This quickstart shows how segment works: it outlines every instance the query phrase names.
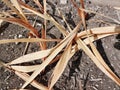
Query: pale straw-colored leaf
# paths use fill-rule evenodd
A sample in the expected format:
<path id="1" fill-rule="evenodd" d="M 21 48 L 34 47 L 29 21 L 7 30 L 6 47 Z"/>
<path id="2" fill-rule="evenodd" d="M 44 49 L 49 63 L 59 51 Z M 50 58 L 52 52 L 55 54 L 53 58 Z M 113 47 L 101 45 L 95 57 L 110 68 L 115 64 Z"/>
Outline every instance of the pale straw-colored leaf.
<path id="1" fill-rule="evenodd" d="M 83 16 L 83 22 L 84 26 L 87 36 L 87 37 L 89 41 L 90 46 L 94 54 L 91 58 L 92 52 L 90 53 L 89 47 L 88 49 L 87 47 L 83 42 L 83 41 L 79 39 L 78 43 L 81 44 L 81 47 L 83 43 L 83 48 L 82 48 L 85 53 L 86 51 L 86 53 L 93 61 L 98 67 L 99 68 L 100 68 L 102 72 L 103 72 L 110 78 L 119 85 L 120 85 L 120 80 L 112 71 L 105 62 L 100 54 L 93 43 L 91 41 L 89 36 L 89 32 L 87 31 L 85 22 L 85 18 Z M 93 57 L 95 54 L 96 59 L 93 59 Z M 96 64 L 96 60 L 98 60 L 98 61 Z M 82 1 L 83 0 L 81 0 L 81 1 Z M 105 32 L 105 31 L 104 30 L 104 32 Z M 85 46 L 86 46 L 86 47 L 85 48 Z M 90 56 L 90 54 L 91 54 L 91 55 Z M 100 65 L 101 65 L 101 66 L 100 67 Z"/>
<path id="2" fill-rule="evenodd" d="M 6 18 L 0 17 L 1 20 L 15 24 L 16 24 L 25 28 L 31 31 L 32 34 L 37 37 L 39 36 L 38 31 L 28 22 L 27 22 L 24 20 L 16 18 Z"/>
<path id="3" fill-rule="evenodd" d="M 51 79 L 50 82 L 49 90 L 50 89 L 51 90 L 54 85 L 58 80 L 61 75 L 65 69 L 66 66 L 68 62 L 71 57 L 70 58 L 71 48 L 71 42 L 66 48 L 60 59 L 55 67 L 50 79 Z"/>
<path id="4" fill-rule="evenodd" d="M 91 48 L 93 52 L 97 58 L 100 64 L 104 65 L 103 66 L 110 75 L 109 77 L 120 86 L 120 80 L 109 67 L 105 62 L 100 54 L 93 43 L 91 42 L 90 41 Z"/>
<path id="5" fill-rule="evenodd" d="M 56 46 L 52 52 L 45 60 L 38 68 L 35 72 L 34 70 L 34 72 L 31 76 L 25 83 L 22 87 L 23 88 L 24 88 L 33 80 L 34 80 L 35 77 L 48 65 L 53 59 L 54 57 L 55 59 L 55 57 L 67 44 L 70 40 L 74 40 L 72 39 L 74 38 L 76 34 L 79 29 L 78 27 L 80 26 L 80 22 L 73 31 L 69 34 L 68 35 L 67 37 L 66 37 L 57 45 Z"/>
<path id="6" fill-rule="evenodd" d="M 28 74 L 17 71 L 12 68 L 10 67 L 12 66 L 9 66 L 0 60 L 0 65 L 1 65 L 9 70 L 10 69 L 11 70 L 12 69 L 16 75 L 17 75 L 21 78 L 26 81 L 27 79 L 28 77 L 29 79 L 29 75 Z M 41 84 L 34 80 L 31 82 L 31 84 L 32 86 L 38 89 L 43 90 L 47 90 L 49 89 L 45 86 Z"/>
<path id="7" fill-rule="evenodd" d="M 26 66 L 17 66 L 13 65 L 12 67 L 11 65 L 11 68 L 17 71 L 23 72 L 27 72 L 26 73 L 35 71 L 38 67 L 40 65 L 36 65 Z"/>
<path id="8" fill-rule="evenodd" d="M 40 4 L 39 0 L 33 0 L 39 8 L 42 12 L 41 8 L 42 10 L 43 8 L 44 7 Z"/>
<path id="9" fill-rule="evenodd" d="M 21 2 L 20 3 L 24 9 L 25 9 L 31 12 L 44 19 L 49 20 L 61 31 L 59 32 L 63 32 L 61 33 L 66 36 L 67 34 L 67 33 L 64 27 L 57 22 L 56 22 L 54 18 L 52 17 L 47 13 L 45 15 L 40 13 L 40 12 L 37 11 L 27 5 L 23 5 L 25 4 Z"/>
<path id="10" fill-rule="evenodd" d="M 0 28 L 3 22 L 3 20 L 0 20 Z"/>
<path id="11" fill-rule="evenodd" d="M 120 10 L 120 7 L 114 7 L 115 9 Z"/>
<path id="12" fill-rule="evenodd" d="M 114 34 L 108 34 L 98 35 L 94 36 L 94 35 L 90 37 L 83 40 L 86 45 L 90 44 L 89 40 L 90 38 L 91 42 L 93 42 L 100 39 L 113 35 L 118 34 L 116 33 Z"/>
<path id="13" fill-rule="evenodd" d="M 62 18 L 66 24 L 69 30 L 70 33 L 72 30 L 68 23 L 67 22 L 64 16 L 61 11 L 57 8 L 57 10 L 59 14 Z"/>
<path id="14" fill-rule="evenodd" d="M 10 0 L 2 0 L 5 4 L 13 10 L 20 18 L 24 20 L 24 18 L 20 13 L 18 10 L 19 9 L 16 9 L 12 3 L 11 4 Z M 16 0 L 12 0 L 14 1 Z"/>
<path id="15" fill-rule="evenodd" d="M 9 65 L 22 63 L 29 62 L 39 59 L 41 59 L 49 55 L 53 49 L 48 49 L 46 50 L 39 51 L 32 53 L 28 54 L 20 57 L 14 60 L 7 64 L 9 64 Z"/>
<path id="16" fill-rule="evenodd" d="M 48 39 L 34 38 L 23 38 L 21 39 L 4 39 L 0 40 L 0 44 L 12 43 L 17 42 L 57 42 L 55 41 L 60 42 L 60 40 L 56 39 Z"/>
<path id="17" fill-rule="evenodd" d="M 22 8 L 23 8 L 29 11 L 30 12 L 31 12 L 40 17 L 44 19 L 48 20 L 52 17 L 47 14 L 45 15 L 39 12 L 33 8 L 28 5 L 23 3 L 24 2 L 18 1 Z"/>
<path id="18" fill-rule="evenodd" d="M 17 0 L 10 0 L 15 8 L 17 9 L 23 18 L 21 19 L 25 19 L 23 20 L 27 21 L 27 19 L 23 12 L 23 11 Z"/>
<path id="19" fill-rule="evenodd" d="M 112 73 L 107 69 L 109 68 L 104 67 L 101 63 L 95 55 L 94 57 L 94 55 L 91 51 L 81 39 L 76 39 L 76 41 L 78 44 L 78 48 L 80 49 L 81 48 L 91 59 L 102 72 L 103 72 L 109 77 L 113 80 L 115 80 L 115 82 L 119 85 L 120 85 L 120 81 L 118 77 L 112 75 L 114 74 Z"/>
<path id="20" fill-rule="evenodd" d="M 5 66 L 5 65 L 4 61 L 3 63 L 1 59 L 0 62 L 0 68 Z"/>
<path id="21" fill-rule="evenodd" d="M 14 90 L 30 90 L 28 89 L 11 89 Z"/>
<path id="22" fill-rule="evenodd" d="M 40 90 L 47 90 L 49 89 L 45 86 L 37 82 L 38 81 L 33 80 L 31 83 L 32 86 Z M 21 78 L 25 81 L 27 81 L 27 80 L 29 77 L 29 75 L 25 73 L 20 73 L 22 72 L 15 71 L 15 74 Z"/>
<path id="23" fill-rule="evenodd" d="M 94 28 L 87 30 L 89 36 L 94 35 L 92 36 L 97 35 L 109 34 L 120 33 L 120 26 L 109 26 L 105 27 L 102 27 Z M 86 31 L 83 31 L 79 33 L 78 32 L 77 37 L 81 37 L 82 38 L 87 37 L 87 35 Z"/>

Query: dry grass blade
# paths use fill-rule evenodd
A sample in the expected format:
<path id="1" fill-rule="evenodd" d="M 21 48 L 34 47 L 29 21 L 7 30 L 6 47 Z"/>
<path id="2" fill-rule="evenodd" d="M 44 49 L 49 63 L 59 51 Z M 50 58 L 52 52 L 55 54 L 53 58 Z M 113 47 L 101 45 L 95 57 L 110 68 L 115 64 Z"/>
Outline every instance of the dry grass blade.
<path id="1" fill-rule="evenodd" d="M 7 68 L 13 71 L 14 71 L 14 73 L 24 80 L 26 81 L 29 76 L 28 74 L 24 73 L 22 73 L 13 69 L 9 66 L 5 64 L 5 63 L 0 60 L 0 65 L 2 65 L 2 66 Z M 41 84 L 34 80 L 31 82 L 31 86 L 32 85 L 36 88 L 42 90 L 47 90 L 49 89 L 45 86 Z"/>
<path id="2" fill-rule="evenodd" d="M 115 82 L 119 85 L 120 85 L 120 80 L 112 71 L 105 62 L 102 57 L 97 50 L 95 46 L 91 41 L 87 31 L 86 29 L 85 16 L 84 14 L 81 15 L 83 23 L 83 24 L 85 28 L 89 42 L 93 52 L 95 55 L 95 56 L 99 62 L 96 63 L 96 61 L 95 60 L 95 59 L 90 58 L 94 61 L 92 62 L 95 62 L 95 65 L 96 64 L 100 67 L 97 67 L 99 68 L 109 77 Z M 86 51 L 86 54 L 88 52 L 89 52 L 88 55 L 89 55 L 89 58 L 92 54 L 92 51 L 90 56 L 89 53 L 90 55 L 90 53 L 89 50 L 90 52 L 90 50 L 85 47 L 84 49 L 86 48 L 87 49 L 83 51 Z M 79 44 L 81 42 L 82 45 L 82 41 L 80 40 Z M 85 45 L 83 42 L 83 47 Z M 82 0 L 79 1 L 84 2 Z M 83 7 L 83 9 L 84 9 L 84 8 Z M 101 65 L 102 66 L 100 66 L 100 65 Z M 101 67 L 102 67 L 102 68 L 101 69 Z"/>
<path id="3" fill-rule="evenodd" d="M 47 21 L 48 20 L 44 19 L 44 23 L 43 28 L 41 32 L 42 34 L 42 38 L 45 39 L 46 37 L 46 27 Z M 44 14 L 45 16 L 47 12 L 45 11 L 47 10 L 46 5 L 46 0 L 43 0 L 44 4 Z M 47 46 L 46 42 L 43 42 L 43 48 L 44 46 L 43 50 L 44 50 L 48 47 Z"/>
<path id="4" fill-rule="evenodd" d="M 60 11 L 57 7 L 57 10 L 59 14 L 62 18 L 66 24 L 69 30 L 70 33 L 72 30 L 68 23 L 67 22 L 63 14 L 62 15 L 62 11 L 61 13 Z"/>
<path id="5" fill-rule="evenodd" d="M 85 29 L 86 29 L 86 23 L 85 18 L 86 18 L 85 14 L 86 13 L 78 8 L 78 13 L 81 18 Z M 83 8 L 84 10 L 84 1 L 82 0 L 80 0 L 82 10 Z"/>
<path id="6" fill-rule="evenodd" d="M 46 13 L 46 15 L 42 14 L 39 12 L 35 10 L 27 5 L 23 4 L 25 3 L 19 2 L 22 6 L 23 8 L 31 12 L 44 19 L 49 20 L 61 31 L 59 32 L 63 32 L 61 33 L 66 36 L 67 34 L 67 33 L 64 27 L 54 20 L 54 18 L 50 16 L 50 15 Z"/>
<path id="7" fill-rule="evenodd" d="M 33 0 L 39 8 L 42 14 L 44 12 L 43 7 L 40 3 L 39 0 Z"/>
<path id="8" fill-rule="evenodd" d="M 0 68 L 5 66 L 5 62 L 4 64 L 0 59 Z"/>
<path id="9" fill-rule="evenodd" d="M 3 22 L 3 20 L 0 20 L 0 28 Z"/>
<path id="10" fill-rule="evenodd" d="M 20 3 L 21 7 L 27 10 L 40 17 L 47 20 L 50 20 L 51 16 L 47 15 L 49 14 L 45 15 L 39 12 L 33 8 L 26 4 L 25 4 L 19 0 L 18 2 Z"/>
<path id="11" fill-rule="evenodd" d="M 113 72 L 108 66 L 105 62 L 100 54 L 93 43 L 91 41 L 90 45 L 91 43 L 91 48 L 93 52 L 97 58 L 99 62 L 100 63 L 101 63 L 106 70 L 106 72 L 107 70 L 110 75 L 109 77 L 120 86 L 120 80 Z"/>
<path id="12" fill-rule="evenodd" d="M 120 7 L 114 7 L 115 9 L 120 10 Z"/>
<path id="13" fill-rule="evenodd" d="M 31 32 L 34 36 L 39 37 L 39 35 L 36 29 L 29 23 L 21 19 L 13 18 L 6 18 L 0 17 L 1 20 L 15 24 L 16 24 L 25 28 L 31 31 Z"/>
<path id="14" fill-rule="evenodd" d="M 81 5 L 81 9 L 75 2 L 75 0 L 71 0 L 74 6 L 77 10 L 79 17 L 80 15 L 81 20 L 77 26 L 76 26 L 73 31 L 65 19 L 64 15 L 58 10 L 58 12 L 63 19 L 67 26 L 69 30 L 69 32 L 67 32 L 66 28 L 62 25 L 57 22 L 51 15 L 47 13 L 46 4 L 47 6 L 47 0 L 42 0 L 43 4 L 43 7 L 39 0 L 33 0 L 33 3 L 37 5 L 39 8 L 39 10 L 28 5 L 21 0 L 1 0 L 11 9 L 6 12 L 4 12 L 0 13 L 0 26 L 3 21 L 9 22 L 15 24 L 16 24 L 30 30 L 30 36 L 35 38 L 10 39 L 6 39 L 0 40 L 0 44 L 10 43 L 19 42 L 39 42 L 39 43 L 41 47 L 41 51 L 39 51 L 22 56 L 6 64 L 1 61 L 0 62 L 0 67 L 5 67 L 12 71 L 17 75 L 24 80 L 25 80 L 25 82 L 21 89 L 22 90 L 29 84 L 34 85 L 32 86 L 38 88 L 36 89 L 45 90 L 51 90 L 60 77 L 64 71 L 67 64 L 70 59 L 77 51 L 81 49 L 88 55 L 98 68 L 119 85 L 120 85 L 120 78 L 116 76 L 113 72 L 105 62 L 93 43 L 94 41 L 111 35 L 120 33 L 120 26 L 113 26 L 105 27 L 95 28 L 88 30 L 87 30 L 85 18 L 86 18 L 86 14 L 85 12 L 93 13 L 106 18 L 112 20 L 117 23 L 120 24 L 120 22 L 108 16 L 103 15 L 90 10 L 85 10 L 84 7 L 84 0 L 80 0 Z M 41 84 L 34 80 L 48 65 L 57 61 L 58 60 L 59 60 L 56 65 L 54 69 L 50 79 L 49 88 Z M 64 38 L 65 39 L 47 39 L 46 36 L 46 27 L 47 29 L 46 23 L 48 19 L 55 26 L 56 26 L 59 31 L 63 34 Z M 41 37 L 37 29 L 29 23 L 26 17 L 27 16 L 29 17 L 31 14 L 30 18 L 36 16 L 40 18 L 41 22 L 44 22 L 43 27 L 41 31 Z M 35 60 L 40 60 L 38 59 L 45 60 L 41 63 L 42 64 L 25 66 L 17 65 L 16 64 L 26 63 L 31 62 Z M 50 49 L 47 49 L 47 42 L 59 42 L 56 46 Z M 77 33 L 81 25 L 82 23 L 86 31 L 82 31 L 79 33 Z M 91 45 L 91 49 L 90 50 L 88 46 L 86 45 Z M 26 73 L 32 72 L 31 76 Z"/>
<path id="15" fill-rule="evenodd" d="M 19 12 L 19 10 L 16 8 L 14 7 L 14 5 L 10 2 L 10 0 L 2 0 L 7 6 L 10 7 L 20 18 L 24 20 L 27 20 L 27 19 L 25 19 L 25 16 L 23 16 L 24 14 L 23 15 Z M 16 0 L 14 0 L 15 2 L 17 2 Z M 13 0 L 12 1 L 13 1 Z M 16 5 L 15 6 L 16 6 Z"/>
<path id="16" fill-rule="evenodd" d="M 90 44 L 89 40 L 90 41 L 93 42 L 100 39 L 104 38 L 108 36 L 112 35 L 114 34 L 102 34 L 104 35 L 100 35 L 92 36 L 83 40 L 86 45 Z M 115 32 L 115 34 L 116 34 L 116 33 Z"/>
<path id="17" fill-rule="evenodd" d="M 91 59 L 102 72 L 103 72 L 109 77 L 113 80 L 119 85 L 120 85 L 120 80 L 117 76 L 112 73 L 110 73 L 112 72 L 107 69 L 109 68 L 104 67 L 102 63 L 101 65 L 101 63 L 96 56 L 94 56 L 90 49 L 89 49 L 81 39 L 77 39 L 78 47 L 78 48 L 82 48 L 82 49 Z"/>
<path id="18" fill-rule="evenodd" d="M 19 42 L 57 42 L 55 41 L 59 42 L 62 40 L 54 39 L 48 39 L 34 38 L 23 38 L 21 39 L 6 39 L 0 40 L 0 44 L 10 43 Z"/>
<path id="19" fill-rule="evenodd" d="M 48 65 L 53 59 L 53 57 L 54 59 L 56 55 L 66 46 L 69 41 L 73 40 L 73 39 L 75 36 L 78 30 L 78 28 L 76 28 L 66 37 L 64 37 L 66 38 L 62 40 L 54 49 L 51 53 L 39 67 L 38 65 L 38 69 L 29 77 L 31 78 L 28 78 L 28 79 L 25 83 L 22 88 L 24 88 L 33 80 L 34 80 L 35 77 Z M 79 23 L 76 27 L 80 26 L 80 25 Z"/>
<path id="20" fill-rule="evenodd" d="M 19 12 L 25 21 L 27 21 L 27 19 L 22 10 L 22 9 L 17 0 L 10 0 L 13 4 L 14 8 L 15 6 L 16 8 Z"/>
<path id="21" fill-rule="evenodd" d="M 28 89 L 11 89 L 14 90 L 30 90 Z"/>
<path id="22" fill-rule="evenodd" d="M 61 75 L 65 69 L 66 66 L 68 62 L 71 57 L 70 58 L 71 48 L 72 43 L 70 41 L 70 44 L 66 47 L 65 51 L 62 55 L 60 59 L 55 67 L 55 68 L 51 76 L 50 85 L 49 89 L 51 90 L 51 89 L 58 80 Z"/>
<path id="23" fill-rule="evenodd" d="M 31 82 L 31 85 L 35 87 L 40 90 L 47 90 L 49 89 L 45 86 L 41 84 L 34 80 Z M 20 73 L 22 72 L 15 71 L 15 74 L 21 78 L 25 81 L 27 81 L 27 78 L 29 78 L 29 75 L 25 73 Z"/>
<path id="24" fill-rule="evenodd" d="M 89 30 L 87 30 L 89 36 L 103 35 L 104 33 L 104 35 L 107 34 L 116 34 L 120 33 L 120 26 L 109 26 L 105 27 L 93 28 Z M 87 35 L 86 31 L 83 31 L 79 33 L 78 32 L 77 37 L 83 38 L 87 37 Z"/>
<path id="25" fill-rule="evenodd" d="M 26 73 L 35 71 L 38 67 L 40 65 L 36 65 L 26 66 L 17 66 L 13 65 L 15 66 L 11 66 L 11 68 L 17 71 L 23 72 L 27 72 Z"/>
<path id="26" fill-rule="evenodd" d="M 22 56 L 14 60 L 7 64 L 9 64 L 9 65 L 22 63 L 29 62 L 33 61 L 34 60 L 43 58 L 47 56 L 51 53 L 53 49 L 46 49 L 48 50 L 44 50 L 32 53 Z"/>

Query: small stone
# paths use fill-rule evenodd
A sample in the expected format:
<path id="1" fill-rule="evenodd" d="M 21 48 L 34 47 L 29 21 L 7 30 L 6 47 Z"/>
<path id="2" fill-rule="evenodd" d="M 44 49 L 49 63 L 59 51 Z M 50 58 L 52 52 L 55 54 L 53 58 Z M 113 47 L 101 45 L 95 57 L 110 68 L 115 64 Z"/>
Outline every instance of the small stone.
<path id="1" fill-rule="evenodd" d="M 1 37 L 2 36 L 5 34 L 1 33 Z"/>
<path id="2" fill-rule="evenodd" d="M 15 34 L 14 39 L 22 38 L 22 35 L 16 35 Z M 15 42 L 16 45 L 20 44 L 20 42 Z"/>
<path id="3" fill-rule="evenodd" d="M 14 39 L 17 39 L 17 35 L 16 36 L 15 34 Z"/>
<path id="4" fill-rule="evenodd" d="M 65 20 L 61 20 L 62 24 L 64 21 Z"/>
<path id="5" fill-rule="evenodd" d="M 20 87 L 21 86 L 24 84 L 20 83 Z"/>
<path id="6" fill-rule="evenodd" d="M 95 86 L 98 87 L 100 85 L 96 84 Z"/>
<path id="7" fill-rule="evenodd" d="M 36 25 L 41 27 L 43 25 L 39 23 L 36 23 L 38 24 Z"/>
<path id="8" fill-rule="evenodd" d="M 60 0 L 60 4 L 67 4 L 67 0 Z"/>
<path id="9" fill-rule="evenodd" d="M 7 89 L 9 89 L 9 86 L 7 86 Z"/>
<path id="10" fill-rule="evenodd" d="M 24 36 L 20 34 L 19 33 L 18 38 L 22 38 Z"/>

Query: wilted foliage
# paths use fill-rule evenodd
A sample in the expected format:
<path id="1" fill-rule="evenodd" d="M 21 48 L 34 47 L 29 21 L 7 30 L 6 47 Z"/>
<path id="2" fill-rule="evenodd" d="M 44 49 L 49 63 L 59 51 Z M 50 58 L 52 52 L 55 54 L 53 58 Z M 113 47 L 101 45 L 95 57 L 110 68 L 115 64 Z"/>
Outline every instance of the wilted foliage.
<path id="1" fill-rule="evenodd" d="M 3 44 L 17 42 L 25 42 L 29 43 L 32 42 L 36 42 L 40 44 L 40 51 L 24 55 L 8 63 L 5 63 L 1 62 L 0 64 L 5 67 L 9 69 L 15 71 L 13 72 L 25 81 L 25 82 L 23 86 L 20 88 L 24 89 L 28 84 L 30 84 L 36 88 L 43 90 L 51 90 L 52 88 L 58 80 L 65 69 L 66 66 L 71 57 L 79 50 L 81 49 L 82 50 L 86 53 L 99 69 L 103 72 L 117 84 L 120 85 L 120 80 L 107 65 L 93 43 L 96 40 L 112 35 L 120 33 L 120 27 L 115 26 L 101 27 L 95 28 L 88 30 L 87 30 L 86 26 L 86 22 L 85 20 L 87 16 L 87 12 L 92 13 L 99 14 L 97 15 L 104 16 L 93 11 L 85 10 L 83 0 L 80 0 L 80 3 L 83 5 L 80 7 L 76 4 L 74 0 L 71 0 L 71 2 L 77 10 L 78 14 L 81 19 L 77 25 L 74 29 L 71 29 L 65 18 L 62 14 L 59 9 L 57 9 L 62 19 L 63 19 L 67 26 L 69 30 L 66 30 L 64 26 L 58 23 L 50 14 L 46 12 L 46 0 L 43 0 L 43 7 L 41 4 L 38 0 L 33 0 L 38 7 L 39 7 L 39 11 L 35 8 L 30 7 L 30 6 L 23 2 L 23 0 L 2 0 L 9 8 L 10 6 L 10 10 L 1 13 L 0 16 L 0 24 L 4 21 L 19 25 L 29 30 L 30 35 L 29 37 L 31 38 L 13 39 L 6 39 L 0 40 L 0 44 Z M 48 86 L 45 86 L 35 80 L 35 79 L 38 75 L 40 73 L 50 64 L 54 63 L 54 62 L 58 61 L 55 67 L 49 80 Z M 56 26 L 59 31 L 60 31 L 64 38 L 63 39 L 57 38 L 59 39 L 48 39 L 46 36 L 46 26 L 47 28 L 46 22 L 48 20 L 53 23 L 52 24 Z M 43 19 L 43 23 L 41 31 L 41 37 L 39 34 L 33 24 L 32 26 L 27 18 L 30 15 L 37 16 Z M 39 64 L 36 65 L 22 66 L 22 63 L 27 63 L 38 59 L 42 59 L 42 63 L 38 65 Z M 49 49 L 48 49 L 46 45 L 49 42 L 57 42 L 57 45 Z M 85 30 L 78 33 L 78 29 L 82 26 L 86 29 Z M 114 21 L 118 23 L 120 23 L 116 20 L 112 19 Z M 31 76 L 27 73 L 32 72 Z M 60 54 L 61 54 L 60 57 L 56 57 Z M 91 49 L 87 46 L 90 45 Z M 112 18 L 106 17 L 107 18 L 111 19 Z M 59 52 L 63 51 L 62 52 L 62 53 Z"/>

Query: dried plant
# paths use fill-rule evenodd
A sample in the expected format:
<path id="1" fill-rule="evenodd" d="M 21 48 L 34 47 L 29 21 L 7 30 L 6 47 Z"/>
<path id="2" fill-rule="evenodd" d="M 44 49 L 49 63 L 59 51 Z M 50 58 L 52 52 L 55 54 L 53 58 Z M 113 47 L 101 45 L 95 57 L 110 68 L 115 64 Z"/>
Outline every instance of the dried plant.
<path id="1" fill-rule="evenodd" d="M 39 11 L 35 8 L 33 8 L 26 4 L 21 0 L 1 0 L 12 10 L 9 10 L 5 12 L 0 13 L 0 24 L 4 21 L 19 25 L 27 29 L 31 35 L 31 37 L 29 38 L 15 39 L 6 39 L 0 40 L 0 44 L 10 43 L 17 42 L 25 42 L 29 43 L 32 42 L 36 42 L 40 44 L 40 48 L 41 50 L 39 51 L 24 55 L 8 63 L 6 63 L 0 62 L 1 65 L 11 70 L 17 75 L 25 81 L 25 82 L 21 88 L 22 89 L 24 89 L 29 83 L 33 86 L 38 89 L 45 90 L 51 90 L 60 77 L 63 72 L 64 71 L 67 64 L 70 59 L 77 51 L 81 49 L 82 50 L 86 53 L 99 69 L 103 72 L 117 84 L 120 86 L 120 80 L 105 62 L 97 49 L 93 42 L 99 39 L 112 35 L 120 33 L 120 27 L 118 26 L 99 27 L 88 30 L 87 31 L 85 18 L 87 17 L 87 12 L 92 13 L 96 13 L 89 10 L 85 10 L 84 8 L 84 4 L 83 0 L 80 0 L 80 3 L 83 5 L 80 7 L 72 0 L 71 1 L 78 13 L 81 19 L 74 29 L 71 29 L 64 16 L 60 11 L 61 10 L 57 9 L 60 15 L 65 22 L 69 30 L 67 32 L 65 28 L 65 27 L 58 23 L 50 14 L 46 12 L 46 0 L 43 0 L 44 5 L 42 6 L 39 0 L 33 0 L 38 7 L 39 7 Z M 55 67 L 49 80 L 48 86 L 44 86 L 44 85 L 36 81 L 35 79 L 48 65 L 53 63 L 55 62 L 58 61 Z M 64 37 L 63 39 L 57 38 L 59 39 L 48 39 L 46 36 L 46 30 L 47 32 L 46 25 L 48 19 L 54 25 L 55 25 Z M 38 33 L 38 29 L 37 31 L 34 26 L 30 24 L 29 20 L 26 17 L 30 15 L 37 16 L 43 19 L 44 24 L 43 22 L 41 33 L 41 37 Z M 38 59 L 42 59 L 42 63 L 38 65 L 22 66 L 22 63 L 30 62 Z M 57 42 L 57 45 L 49 49 L 48 49 L 46 45 L 49 42 Z M 78 33 L 79 28 L 83 25 L 85 29 L 85 30 Z M 32 72 L 31 76 L 27 73 Z M 91 49 L 87 46 L 90 45 Z M 118 22 L 116 23 L 120 23 L 115 20 L 112 20 Z M 106 17 L 110 19 L 112 18 Z M 102 16 L 104 15 L 99 14 Z M 64 51 L 61 53 L 59 52 Z"/>

